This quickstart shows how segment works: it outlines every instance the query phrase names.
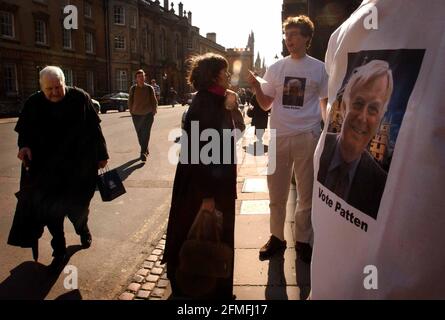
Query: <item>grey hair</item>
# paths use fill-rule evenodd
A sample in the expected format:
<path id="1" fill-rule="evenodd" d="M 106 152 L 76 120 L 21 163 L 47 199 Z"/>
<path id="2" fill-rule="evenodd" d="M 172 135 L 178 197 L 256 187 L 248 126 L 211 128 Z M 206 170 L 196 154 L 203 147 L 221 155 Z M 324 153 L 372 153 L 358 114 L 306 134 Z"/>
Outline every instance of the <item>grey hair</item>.
<path id="1" fill-rule="evenodd" d="M 302 88 L 302 84 L 300 80 L 296 79 L 291 79 L 293 80 L 288 81 L 288 87 L 298 87 L 300 89 Z"/>
<path id="2" fill-rule="evenodd" d="M 352 89 L 355 87 L 364 85 L 370 81 L 375 79 L 383 75 L 387 75 L 388 82 L 387 93 L 385 97 L 385 103 L 383 109 L 383 114 L 386 112 L 389 101 L 393 91 L 393 79 L 392 72 L 389 66 L 388 62 L 381 60 L 373 60 L 365 65 L 356 68 L 350 78 L 344 90 L 343 99 L 348 106 Z"/>
<path id="3" fill-rule="evenodd" d="M 46 66 L 46 67 L 42 69 L 39 73 L 39 81 L 41 84 L 42 80 L 46 75 L 55 77 L 59 79 L 64 85 L 65 83 L 65 77 L 63 72 L 61 68 L 56 66 Z"/>

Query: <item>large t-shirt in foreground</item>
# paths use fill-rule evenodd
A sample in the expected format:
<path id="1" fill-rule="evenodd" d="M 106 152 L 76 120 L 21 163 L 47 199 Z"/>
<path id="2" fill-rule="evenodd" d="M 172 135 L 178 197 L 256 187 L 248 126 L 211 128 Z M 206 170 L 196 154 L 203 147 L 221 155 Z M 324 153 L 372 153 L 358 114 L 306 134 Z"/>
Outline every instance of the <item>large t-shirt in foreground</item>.
<path id="1" fill-rule="evenodd" d="M 441 0 L 419 1 L 394 0 L 390 1 L 365 1 L 331 37 L 326 56 L 326 67 L 329 77 L 329 110 L 333 109 L 345 83 L 354 68 L 375 59 L 388 61 L 394 80 L 394 90 L 379 133 L 386 143 L 388 161 L 381 167 L 389 171 L 377 215 L 373 218 L 341 199 L 315 179 L 313 201 L 314 252 L 312 266 L 312 299 L 346 299 L 445 298 L 445 281 L 442 276 L 445 269 L 445 112 L 445 92 L 442 87 L 445 82 L 445 38 L 441 31 L 445 30 L 445 6 Z M 368 30 L 363 25 L 373 5 L 378 9 L 378 30 Z M 317 178 L 327 131 L 326 127 L 317 148 L 314 160 L 315 172 Z"/>
<path id="2" fill-rule="evenodd" d="M 306 132 L 320 125 L 321 117 L 319 98 L 327 98 L 327 75 L 322 62 L 310 56 L 307 55 L 299 60 L 293 59 L 289 56 L 278 61 L 269 68 L 264 77 L 267 83 L 262 84 L 262 89 L 265 94 L 274 98 L 271 111 L 271 128 L 276 130 L 276 136 L 291 136 L 302 132 Z"/>

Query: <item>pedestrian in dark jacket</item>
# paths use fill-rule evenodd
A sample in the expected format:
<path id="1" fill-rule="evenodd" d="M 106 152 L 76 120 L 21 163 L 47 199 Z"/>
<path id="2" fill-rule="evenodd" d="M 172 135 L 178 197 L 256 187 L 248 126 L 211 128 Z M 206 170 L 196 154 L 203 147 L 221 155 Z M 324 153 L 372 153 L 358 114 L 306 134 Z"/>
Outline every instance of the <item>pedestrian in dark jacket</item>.
<path id="1" fill-rule="evenodd" d="M 27 100 L 15 128 L 18 133 L 19 159 L 23 162 L 20 190 L 17 194 L 18 201 L 13 223 L 8 240 L 8 244 L 18 246 L 36 248 L 37 242 L 43 232 L 43 226 L 47 227 L 53 238 L 51 242 L 54 259 L 50 267 L 57 269 L 66 261 L 66 246 L 63 226 L 65 216 L 69 216 L 84 248 L 91 246 L 92 238 L 87 224 L 90 201 L 95 191 L 98 168 L 106 167 L 108 157 L 105 140 L 101 131 L 100 120 L 87 93 L 80 89 L 66 86 L 62 69 L 50 65 L 40 72 L 40 81 L 41 91 L 34 94 Z"/>
<path id="2" fill-rule="evenodd" d="M 176 276 L 179 264 L 179 253 L 197 213 L 202 209 L 212 212 L 216 209 L 223 213 L 223 232 L 221 240 L 231 248 L 233 256 L 236 184 L 235 143 L 233 137 L 229 140 L 230 148 L 223 148 L 223 130 L 228 129 L 233 131 L 234 127 L 231 112 L 227 106 L 227 101 L 236 101 L 235 93 L 227 90 L 229 84 L 228 63 L 226 59 L 219 55 L 209 53 L 193 58 L 188 80 L 198 92 L 194 98 L 186 117 L 184 129 L 187 136 L 182 140 L 181 159 L 177 167 L 173 190 L 172 199 L 167 231 L 166 246 L 162 261 L 167 263 L 167 274 L 171 284 L 174 296 L 185 296 L 178 284 Z M 212 149 L 212 155 L 218 155 L 218 159 L 212 158 L 210 164 L 200 157 L 202 151 L 207 142 L 200 141 L 199 137 L 205 129 L 213 129 L 217 131 L 220 138 L 216 145 L 218 150 Z M 212 292 L 201 299 L 232 299 L 233 283 L 233 264 L 227 279 L 218 279 L 217 285 Z M 199 123 L 199 136 L 192 136 L 194 127 Z M 199 150 L 193 150 L 191 145 L 199 140 Z M 199 158 L 198 164 L 191 162 L 194 157 Z M 223 162 L 223 158 L 231 160 Z"/>
<path id="3" fill-rule="evenodd" d="M 258 150 L 263 150 L 264 147 L 263 142 L 263 136 L 268 124 L 268 117 L 269 111 L 264 111 L 259 105 L 255 94 L 251 99 L 251 105 L 253 106 L 248 109 L 247 114 L 251 119 L 252 117 L 251 125 L 255 127 L 255 134 L 258 140 L 257 142 L 260 148 L 262 148 Z"/>

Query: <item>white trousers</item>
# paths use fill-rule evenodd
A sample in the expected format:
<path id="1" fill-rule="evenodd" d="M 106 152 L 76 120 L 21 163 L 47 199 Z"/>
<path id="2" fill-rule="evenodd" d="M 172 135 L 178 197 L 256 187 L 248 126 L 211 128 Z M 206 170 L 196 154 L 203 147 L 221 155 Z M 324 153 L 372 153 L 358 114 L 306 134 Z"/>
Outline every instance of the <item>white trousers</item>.
<path id="1" fill-rule="evenodd" d="M 275 142 L 276 144 L 276 167 L 274 172 L 268 172 L 267 180 L 268 184 L 270 201 L 270 233 L 279 239 L 284 241 L 284 228 L 286 216 L 286 208 L 289 192 L 291 179 L 293 170 L 295 175 L 297 194 L 297 203 L 294 214 L 295 231 L 294 238 L 297 242 L 312 243 L 313 239 L 313 233 L 311 221 L 311 212 L 313 181 L 314 172 L 313 167 L 313 156 L 320 134 L 318 128 L 311 131 L 288 137 L 277 137 Z M 274 143 L 272 138 L 270 144 Z M 270 158 L 274 154 L 269 154 Z"/>

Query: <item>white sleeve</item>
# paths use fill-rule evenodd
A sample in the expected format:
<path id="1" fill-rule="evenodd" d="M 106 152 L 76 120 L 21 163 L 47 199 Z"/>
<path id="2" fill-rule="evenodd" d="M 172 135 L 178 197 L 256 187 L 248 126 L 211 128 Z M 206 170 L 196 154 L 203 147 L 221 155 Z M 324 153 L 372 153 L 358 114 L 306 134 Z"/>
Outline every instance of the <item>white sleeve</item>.
<path id="1" fill-rule="evenodd" d="M 329 78 L 324 66 L 323 67 L 321 71 L 322 75 L 321 76 L 321 81 L 320 86 L 319 97 L 320 99 L 324 99 L 328 97 L 328 80 Z"/>
<path id="2" fill-rule="evenodd" d="M 273 66 L 271 66 L 266 72 L 264 76 L 264 79 L 268 82 L 266 83 L 261 84 L 261 87 L 264 94 L 272 98 L 275 98 L 276 93 L 275 86 L 275 79 L 272 69 L 273 71 Z"/>
<path id="3" fill-rule="evenodd" d="M 330 75 L 331 71 L 333 57 L 335 49 L 333 47 L 336 43 L 339 30 L 338 28 L 334 33 L 332 33 L 328 42 L 328 44 L 325 56 L 325 70 L 328 76 Z"/>

